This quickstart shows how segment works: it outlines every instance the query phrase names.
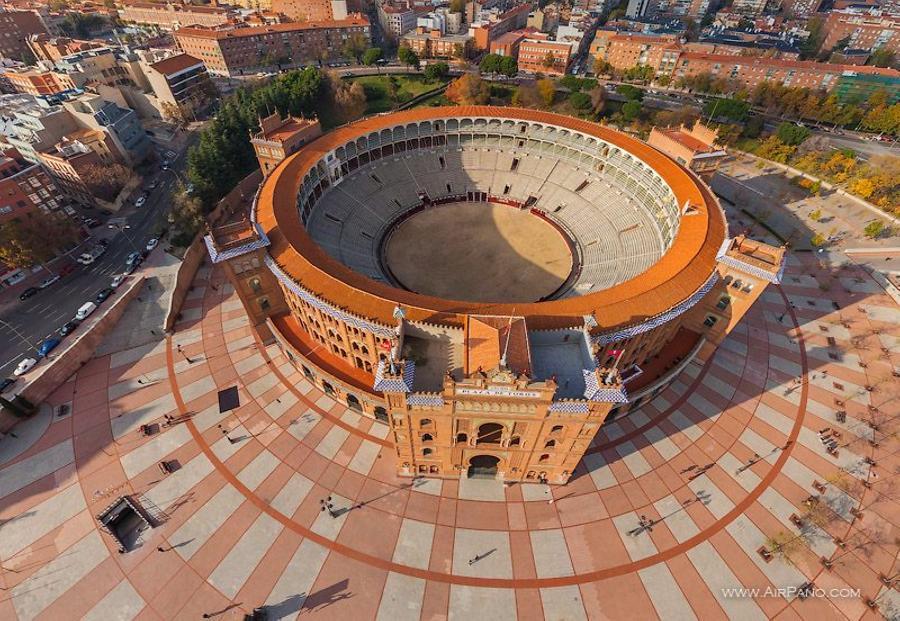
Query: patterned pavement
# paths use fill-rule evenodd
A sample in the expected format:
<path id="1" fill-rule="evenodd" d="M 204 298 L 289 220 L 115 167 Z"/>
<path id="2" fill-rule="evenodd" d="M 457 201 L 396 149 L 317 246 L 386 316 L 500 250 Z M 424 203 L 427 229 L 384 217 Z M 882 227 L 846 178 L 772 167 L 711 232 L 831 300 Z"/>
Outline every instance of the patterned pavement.
<path id="1" fill-rule="evenodd" d="M 64 418 L 47 410 L 17 431 L 17 444 L 0 444 L 0 619 L 234 619 L 264 604 L 272 618 L 377 619 L 827 619 L 899 618 L 900 596 L 880 578 L 898 575 L 897 417 L 900 411 L 900 387 L 891 372 L 900 367 L 900 309 L 866 273 L 853 267 L 829 273 L 794 257 L 781 288 L 770 288 L 706 366 L 692 364 L 675 384 L 641 409 L 604 427 L 570 483 L 563 487 L 478 481 L 403 480 L 395 477 L 387 427 L 338 404 L 306 381 L 274 346 L 266 348 L 254 337 L 239 301 L 220 272 L 201 269 L 172 338 L 97 357 L 52 396 L 51 404 L 72 406 Z M 160 521 L 135 551 L 122 555 L 94 517 L 123 493 L 135 495 Z M 219 414 L 217 391 L 237 385 L 241 407 Z M 160 424 L 159 432 L 146 438 L 139 431 L 143 424 Z M 337 516 L 322 511 L 320 501 L 331 495 Z M 177 461 L 175 472 L 161 474 L 160 460 Z M 806 582 L 816 587 L 807 598 L 796 592 Z M 776 550 L 767 560 L 758 549 Z M 760 589 L 752 596 L 736 589 Z"/>

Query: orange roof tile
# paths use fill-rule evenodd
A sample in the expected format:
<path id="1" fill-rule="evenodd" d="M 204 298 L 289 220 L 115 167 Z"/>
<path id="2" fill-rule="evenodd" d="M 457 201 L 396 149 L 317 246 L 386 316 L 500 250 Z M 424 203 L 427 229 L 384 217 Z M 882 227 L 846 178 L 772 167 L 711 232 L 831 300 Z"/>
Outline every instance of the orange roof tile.
<path id="1" fill-rule="evenodd" d="M 580 325 L 584 315 L 594 314 L 600 330 L 635 323 L 666 311 L 693 294 L 708 280 L 715 268 L 717 252 L 725 237 L 725 219 L 713 194 L 695 175 L 646 143 L 592 122 L 543 111 L 497 106 L 456 106 L 421 108 L 366 118 L 327 133 L 280 163 L 264 183 L 258 198 L 257 218 L 270 240 L 269 254 L 288 275 L 320 297 L 351 312 L 392 326 L 395 305 L 402 304 L 408 319 L 463 326 L 466 314 L 524 316 L 532 330 Z M 683 219 L 674 242 L 662 258 L 642 274 L 610 288 L 587 295 L 527 304 L 478 303 L 437 298 L 402 290 L 368 278 L 333 259 L 313 241 L 301 224 L 296 202 L 304 175 L 314 164 L 338 147 L 367 133 L 410 122 L 461 117 L 493 117 L 547 123 L 595 136 L 628 151 L 652 166 L 673 190 L 678 205 L 689 203 L 696 206 L 697 214 Z"/>
<path id="2" fill-rule="evenodd" d="M 203 61 L 187 54 L 179 54 L 157 62 L 150 65 L 155 70 L 164 75 L 171 75 L 202 63 Z"/>

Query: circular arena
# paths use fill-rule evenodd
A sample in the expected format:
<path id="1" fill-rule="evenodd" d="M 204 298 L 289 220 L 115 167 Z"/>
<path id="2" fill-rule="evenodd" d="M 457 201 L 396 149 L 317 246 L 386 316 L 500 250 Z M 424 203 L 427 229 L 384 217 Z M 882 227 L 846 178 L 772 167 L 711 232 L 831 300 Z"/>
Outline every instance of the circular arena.
<path id="1" fill-rule="evenodd" d="M 640 141 L 595 124 L 555 114 L 519 109 L 475 106 L 419 109 L 370 118 L 334 130 L 292 155 L 267 178 L 258 197 L 255 216 L 270 240 L 269 254 L 283 285 L 292 283 L 307 292 L 320 292 L 329 303 L 375 322 L 392 325 L 394 307 L 402 305 L 408 319 L 461 325 L 467 314 L 518 315 L 530 317 L 535 328 L 571 325 L 565 317 L 595 316 L 599 329 L 625 325 L 669 311 L 701 289 L 714 273 L 716 253 L 725 238 L 725 222 L 712 193 L 687 170 Z"/>

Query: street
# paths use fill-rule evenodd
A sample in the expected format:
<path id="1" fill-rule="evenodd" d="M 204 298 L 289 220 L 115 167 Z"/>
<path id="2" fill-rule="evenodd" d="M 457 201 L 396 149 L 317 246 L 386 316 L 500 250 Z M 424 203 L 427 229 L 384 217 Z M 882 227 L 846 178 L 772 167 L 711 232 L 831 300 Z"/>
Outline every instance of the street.
<path id="1" fill-rule="evenodd" d="M 158 170 L 144 179 L 145 186 L 154 179 L 158 179 L 158 186 L 148 193 L 146 204 L 139 209 L 131 205 L 123 205 L 124 217 L 115 214 L 108 219 L 119 228 L 100 227 L 90 230 L 92 236 L 69 254 L 70 258 L 58 258 L 52 265 L 54 271 L 71 262 L 75 267 L 74 271 L 27 300 L 21 302 L 17 297 L 25 287 L 17 287 L 0 305 L 0 377 L 10 377 L 18 362 L 25 357 L 36 357 L 36 349 L 45 338 L 58 335 L 57 330 L 72 317 L 81 305 L 94 299 L 98 292 L 109 285 L 114 276 L 123 272 L 126 258 L 131 252 L 143 249 L 149 239 L 155 235 L 159 222 L 159 216 L 169 209 L 173 190 L 186 164 L 186 153 L 180 153 L 168 171 Z M 100 239 L 108 239 L 109 245 L 106 253 L 93 264 L 85 266 L 75 263 L 74 259 L 82 252 L 96 243 Z M 161 243 L 156 252 L 162 252 L 165 244 Z M 79 335 L 77 331 L 66 338 L 73 338 Z M 40 273 L 39 280 L 45 278 L 47 273 Z"/>

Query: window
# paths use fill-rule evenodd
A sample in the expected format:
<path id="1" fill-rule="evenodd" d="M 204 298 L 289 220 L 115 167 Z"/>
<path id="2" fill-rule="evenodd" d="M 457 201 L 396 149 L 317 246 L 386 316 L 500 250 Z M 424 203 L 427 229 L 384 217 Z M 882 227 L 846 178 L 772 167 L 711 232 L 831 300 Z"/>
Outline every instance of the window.
<path id="1" fill-rule="evenodd" d="M 261 288 L 261 282 L 259 278 L 253 278 L 248 281 L 250 287 L 253 292 L 259 292 Z"/>
<path id="2" fill-rule="evenodd" d="M 424 418 L 420 420 L 420 428 L 426 428 L 431 426 L 432 424 L 432 420 L 430 419 Z"/>
<path id="3" fill-rule="evenodd" d="M 432 455 L 433 451 L 431 448 L 424 448 L 422 452 L 425 457 Z"/>
<path id="4" fill-rule="evenodd" d="M 719 310 L 723 310 L 727 308 L 730 302 L 730 297 L 727 295 L 723 295 L 719 300 L 716 306 Z"/>
<path id="5" fill-rule="evenodd" d="M 432 434 L 427 433 L 422 435 L 422 442 L 432 442 L 433 438 Z"/>
<path id="6" fill-rule="evenodd" d="M 708 327 L 712 327 L 713 326 L 717 323 L 718 319 L 712 315 L 708 315 L 710 316 L 707 316 L 704 322 L 704 326 Z"/>
<path id="7" fill-rule="evenodd" d="M 510 439 L 509 444 L 509 446 L 520 446 L 521 444 L 521 440 L 519 436 L 514 436 Z"/>
<path id="8" fill-rule="evenodd" d="M 456 442 L 459 443 L 467 443 L 467 441 L 468 437 L 466 433 L 458 433 L 456 437 Z"/>
<path id="9" fill-rule="evenodd" d="M 559 425 L 556 425 L 552 427 L 550 432 L 551 434 L 556 433 L 560 433 L 564 430 L 563 426 Z"/>
<path id="10" fill-rule="evenodd" d="M 550 455 L 548 454 L 542 454 L 539 459 L 539 463 L 545 463 L 550 460 Z"/>
<path id="11" fill-rule="evenodd" d="M 269 298 L 263 297 L 258 300 L 259 305 L 261 309 L 261 310 L 265 311 L 269 309 L 270 307 L 270 303 L 268 299 Z"/>
<path id="12" fill-rule="evenodd" d="M 512 171 L 516 171 L 519 164 L 519 159 L 517 158 L 513 158 L 510 170 Z"/>
<path id="13" fill-rule="evenodd" d="M 546 441 L 544 449 L 553 448 L 556 446 L 556 441 L 551 439 L 551 440 Z"/>

